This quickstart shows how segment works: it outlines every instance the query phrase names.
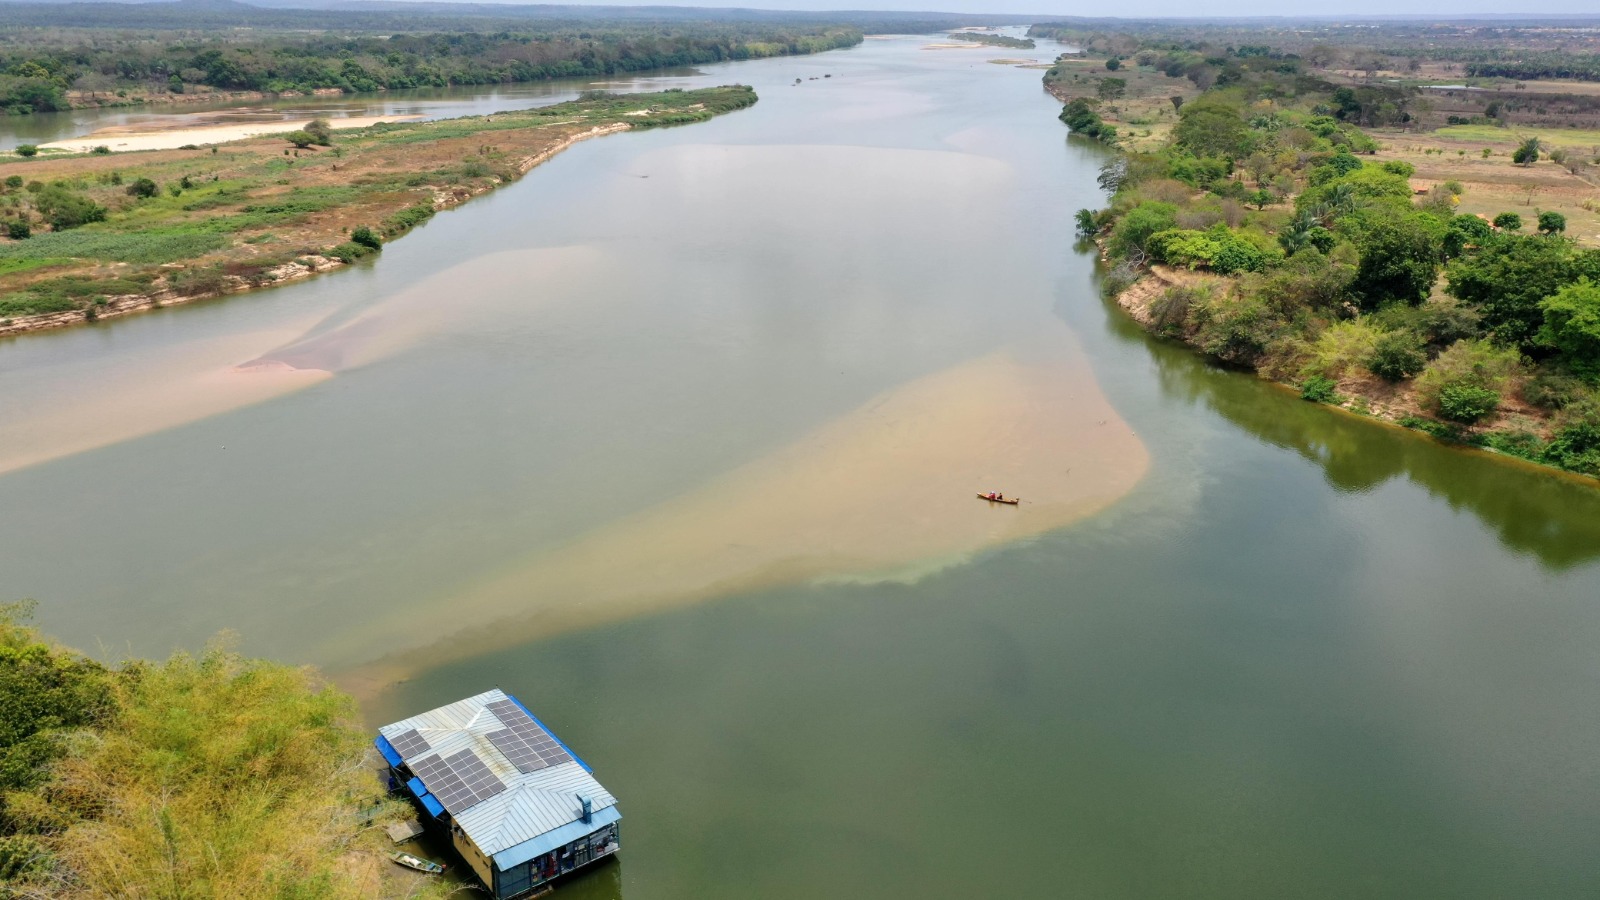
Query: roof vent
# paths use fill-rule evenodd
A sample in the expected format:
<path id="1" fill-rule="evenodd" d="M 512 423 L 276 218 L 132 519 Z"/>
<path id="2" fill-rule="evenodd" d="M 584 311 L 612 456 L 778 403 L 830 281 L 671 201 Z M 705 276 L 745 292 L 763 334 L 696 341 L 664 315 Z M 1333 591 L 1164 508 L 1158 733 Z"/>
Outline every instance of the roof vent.
<path id="1" fill-rule="evenodd" d="M 589 824 L 592 820 L 592 802 L 591 798 L 582 795 L 578 795 L 581 805 L 581 821 Z"/>

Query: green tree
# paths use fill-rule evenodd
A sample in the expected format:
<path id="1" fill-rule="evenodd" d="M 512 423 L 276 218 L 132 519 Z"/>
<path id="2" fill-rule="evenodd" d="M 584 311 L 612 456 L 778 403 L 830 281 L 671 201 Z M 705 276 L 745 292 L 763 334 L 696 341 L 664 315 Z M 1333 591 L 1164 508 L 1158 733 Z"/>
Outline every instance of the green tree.
<path id="1" fill-rule="evenodd" d="M 1538 342 L 1557 349 L 1573 372 L 1589 381 L 1600 383 L 1600 286 L 1585 278 L 1565 287 L 1539 304 L 1545 320 L 1537 336 Z"/>
<path id="2" fill-rule="evenodd" d="M 379 250 L 382 245 L 382 240 L 369 226 L 361 225 L 351 231 L 350 238 L 352 242 L 373 250 Z"/>
<path id="3" fill-rule="evenodd" d="M 1522 221 L 1520 215 L 1512 212 L 1502 212 L 1494 217 L 1493 224 L 1496 229 L 1513 232 L 1522 230 Z"/>
<path id="4" fill-rule="evenodd" d="M 1118 71 L 1121 67 L 1121 60 L 1117 57 L 1114 56 L 1107 59 L 1105 63 L 1105 68 L 1109 71 Z"/>
<path id="5" fill-rule="evenodd" d="M 26 222 L 18 220 L 9 221 L 6 228 L 8 237 L 13 240 L 23 240 L 29 238 L 32 234 L 30 225 Z"/>
<path id="6" fill-rule="evenodd" d="M 17 155 L 27 158 L 35 157 L 38 153 L 39 149 L 36 145 L 28 144 L 23 144 L 16 147 L 15 151 Z"/>
<path id="7" fill-rule="evenodd" d="M 1097 95 L 1102 101 L 1111 102 L 1121 99 L 1125 95 L 1127 83 L 1125 79 L 1107 77 L 1099 79 L 1096 88 Z"/>
<path id="8" fill-rule="evenodd" d="M 1600 253 L 1593 251 L 1577 252 L 1567 239 L 1512 235 L 1497 238 L 1470 255 L 1452 262 L 1448 275 L 1450 294 L 1477 307 L 1483 324 L 1497 343 L 1533 352 L 1539 345 L 1536 336 L 1545 320 L 1539 303 L 1586 274 L 1600 280 Z"/>
<path id="9" fill-rule="evenodd" d="M 1216 102 L 1196 102 L 1187 104 L 1180 114 L 1180 120 L 1173 132 L 1174 143 L 1198 156 L 1217 156 L 1235 159 L 1247 156 L 1254 146 L 1254 137 L 1238 111 L 1231 106 Z"/>
<path id="10" fill-rule="evenodd" d="M 1497 409 L 1501 399 L 1498 392 L 1475 383 L 1463 381 L 1446 384 L 1439 390 L 1438 409 L 1441 415 L 1450 420 L 1467 424 L 1475 423 Z"/>
<path id="11" fill-rule="evenodd" d="M 1428 360 L 1422 349 L 1421 341 L 1409 331 L 1393 331 L 1385 334 L 1377 340 L 1372 354 L 1366 362 L 1367 369 L 1387 381 L 1396 382 L 1412 377 L 1422 371 Z"/>
<path id="12" fill-rule="evenodd" d="M 41 190 L 35 197 L 35 207 L 55 231 L 61 231 L 105 220 L 106 210 L 86 196 L 74 192 L 64 187 L 52 185 Z"/>
<path id="13" fill-rule="evenodd" d="M 1108 251 L 1114 258 L 1125 259 L 1134 254 L 1146 252 L 1149 239 L 1154 234 L 1174 228 L 1176 224 L 1177 208 L 1174 204 L 1154 201 L 1143 203 L 1124 214 L 1113 228 L 1108 241 Z"/>
<path id="14" fill-rule="evenodd" d="M 305 149 L 310 147 L 317 142 L 316 137 L 304 130 L 296 130 L 284 134 L 283 137 L 297 148 L 301 149 Z"/>
<path id="15" fill-rule="evenodd" d="M 1515 164 L 1521 166 L 1532 166 L 1540 157 L 1540 143 L 1537 137 L 1532 137 L 1523 141 L 1513 153 L 1512 157 Z"/>
<path id="16" fill-rule="evenodd" d="M 1549 211 L 1539 213 L 1537 221 L 1539 232 L 1546 234 L 1556 234 L 1565 232 L 1567 226 L 1566 217 L 1561 213 Z"/>
<path id="17" fill-rule="evenodd" d="M 311 121 L 304 127 L 303 131 L 314 139 L 314 143 L 324 146 L 331 146 L 333 142 L 331 126 L 327 119 L 319 118 Z"/>
<path id="18" fill-rule="evenodd" d="M 1442 260 L 1444 226 L 1432 217 L 1418 214 L 1380 218 L 1364 231 L 1355 243 L 1361 256 L 1352 289 L 1364 309 L 1375 309 L 1387 301 L 1396 300 L 1415 305 L 1423 301 L 1431 291 L 1438 275 Z"/>
<path id="19" fill-rule="evenodd" d="M 141 177 L 128 184 L 125 190 L 128 195 L 138 198 L 151 198 L 157 196 L 159 192 L 159 187 L 155 181 L 145 177 Z"/>

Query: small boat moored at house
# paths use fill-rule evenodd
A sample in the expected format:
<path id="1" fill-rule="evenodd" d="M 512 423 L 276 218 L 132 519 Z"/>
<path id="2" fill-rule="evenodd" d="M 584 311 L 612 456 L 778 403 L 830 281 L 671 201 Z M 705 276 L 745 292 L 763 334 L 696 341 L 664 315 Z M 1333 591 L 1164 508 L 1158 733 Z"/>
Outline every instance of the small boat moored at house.
<path id="1" fill-rule="evenodd" d="M 397 864 L 427 874 L 442 874 L 446 867 L 442 864 L 421 858 L 405 852 L 396 851 L 389 854 L 390 859 Z"/>
<path id="2" fill-rule="evenodd" d="M 977 498 L 992 502 L 1009 505 L 1017 505 L 1021 502 L 1019 498 L 1005 498 L 997 492 L 991 493 L 978 493 Z"/>

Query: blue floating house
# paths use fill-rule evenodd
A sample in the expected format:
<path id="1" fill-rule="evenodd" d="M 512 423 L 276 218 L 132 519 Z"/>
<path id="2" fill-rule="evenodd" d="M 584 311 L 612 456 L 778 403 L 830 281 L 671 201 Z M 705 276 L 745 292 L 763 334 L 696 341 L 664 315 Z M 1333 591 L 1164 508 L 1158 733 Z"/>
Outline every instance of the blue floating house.
<path id="1" fill-rule="evenodd" d="M 448 834 L 456 850 L 497 900 L 527 896 L 561 875 L 616 853 L 620 847 L 619 814 L 614 797 L 597 782 L 589 766 L 548 730 L 518 699 L 496 689 L 382 727 L 374 744 L 388 764 L 392 787 L 408 792 L 425 813 L 424 820 Z"/>

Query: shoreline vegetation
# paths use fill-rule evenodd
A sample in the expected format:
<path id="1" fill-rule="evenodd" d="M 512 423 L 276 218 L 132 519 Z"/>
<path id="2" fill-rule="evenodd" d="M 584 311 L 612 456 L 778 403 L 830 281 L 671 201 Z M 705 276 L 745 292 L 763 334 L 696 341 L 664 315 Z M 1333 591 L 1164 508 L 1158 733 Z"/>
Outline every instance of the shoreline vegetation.
<path id="1" fill-rule="evenodd" d="M 1506 124 L 1506 137 L 1446 156 L 1433 129 L 1455 126 L 1414 88 L 1359 73 L 1417 69 L 1398 58 L 1356 58 L 1371 47 L 1322 47 L 1316 35 L 1217 46 L 1205 26 L 1151 26 L 1134 34 L 1090 32 L 1079 26 L 1036 26 L 1029 33 L 1086 47 L 1084 54 L 1063 55 L 1045 75 L 1045 87 L 1065 104 L 1060 118 L 1075 132 L 1119 150 L 1099 175 L 1110 205 L 1077 213 L 1079 237 L 1098 246 L 1107 269 L 1102 288 L 1133 318 L 1155 335 L 1178 340 L 1219 362 L 1292 387 L 1304 398 L 1425 432 L 1435 438 L 1600 478 L 1600 248 L 1600 235 L 1587 215 L 1600 208 L 1590 168 L 1600 164 L 1600 131 L 1592 147 L 1565 151 L 1523 133 L 1505 108 L 1487 109 Z M 1526 206 L 1509 202 L 1508 185 L 1522 191 Z"/>
<path id="2" fill-rule="evenodd" d="M 425 122 L 380 123 L 334 134 L 317 121 L 300 131 L 211 146 L 161 151 L 0 160 L 0 224 L 13 239 L 0 242 L 0 336 L 60 327 L 280 284 L 357 262 L 441 211 L 511 182 L 577 141 L 628 130 L 699 122 L 752 105 L 758 100 L 752 88 L 732 86 L 623 95 L 591 90 L 575 101 L 520 111 Z"/>
<path id="3" fill-rule="evenodd" d="M 450 886 L 401 872 L 386 861 L 384 825 L 414 815 L 406 802 L 386 795 L 367 754 L 371 748 L 351 697 L 331 687 L 312 669 L 238 656 L 225 636 L 196 656 L 181 652 L 164 661 L 132 660 L 108 666 L 55 643 L 26 625 L 34 604 L 27 600 L 0 607 L 0 897 L 123 897 L 356 898 L 382 896 L 443 898 Z"/>

